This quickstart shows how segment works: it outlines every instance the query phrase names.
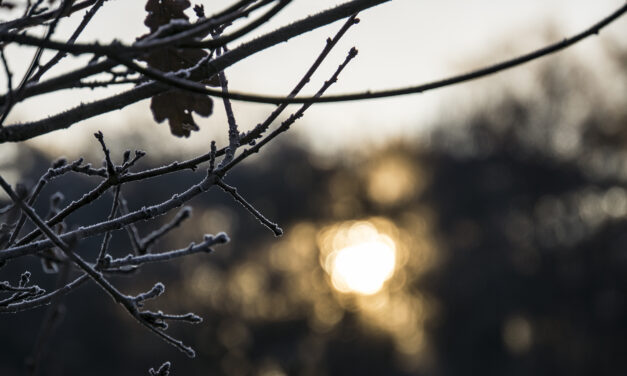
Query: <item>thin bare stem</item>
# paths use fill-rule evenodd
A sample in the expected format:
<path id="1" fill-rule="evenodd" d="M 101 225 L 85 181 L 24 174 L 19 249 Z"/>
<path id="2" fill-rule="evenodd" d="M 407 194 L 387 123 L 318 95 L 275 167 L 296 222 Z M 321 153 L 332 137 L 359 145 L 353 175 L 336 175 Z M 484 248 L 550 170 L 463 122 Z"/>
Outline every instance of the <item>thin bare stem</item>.
<path id="1" fill-rule="evenodd" d="M 15 95 L 14 101 L 7 103 L 0 119 L 0 125 L 3 124 L 16 101 L 18 101 L 26 84 L 35 70 L 39 65 L 39 63 L 44 47 L 38 47 L 29 67 L 24 75 Z M 64 12 L 66 12 L 73 2 L 73 0 L 63 0 L 54 19 L 47 27 L 46 34 L 44 38 L 45 41 L 49 41 L 55 31 L 58 24 Z"/>
<path id="2" fill-rule="evenodd" d="M 100 265 L 103 261 L 104 257 L 107 252 L 112 235 L 112 230 L 105 233 L 97 259 L 97 265 Z M 117 214 L 120 191 L 121 186 L 119 184 L 115 189 L 111 210 L 107 220 L 112 220 L 115 216 Z"/>
<path id="3" fill-rule="evenodd" d="M 159 78 L 159 82 L 148 83 L 120 94 L 77 107 L 56 115 L 34 122 L 9 125 L 0 130 L 0 143 L 26 140 L 58 129 L 66 128 L 82 120 L 104 113 L 123 108 L 128 105 L 166 91 L 173 87 L 188 89 L 193 92 L 210 93 L 215 92 L 217 97 L 226 96 L 219 90 L 207 89 L 202 85 L 192 81 L 184 80 L 170 74 L 164 75 L 163 73 L 150 68 L 144 68 L 120 56 L 120 60 L 133 69 L 154 78 Z M 288 25 L 243 44 L 217 59 L 213 60 L 209 66 L 200 66 L 196 69 L 189 71 L 191 79 L 201 81 L 258 52 L 299 35 L 349 16 L 357 12 L 383 3 L 390 0 L 354 0 Z M 280 104 L 285 98 L 277 100 L 269 100 L 264 102 Z M 295 99 L 287 99 L 288 103 Z M 234 97 L 229 93 L 230 99 Z"/>
<path id="4" fill-rule="evenodd" d="M 150 249 L 151 245 L 159 239 L 164 236 L 172 230 L 180 226 L 182 222 L 189 218 L 191 215 L 192 210 L 190 206 L 185 206 L 178 212 L 173 220 L 167 223 L 163 226 L 147 235 L 147 236 L 140 240 L 140 244 L 145 253 Z"/>
<path id="5" fill-rule="evenodd" d="M 119 217 L 109 221 L 105 221 L 86 227 L 81 227 L 75 230 L 67 232 L 58 236 L 62 239 L 79 239 L 96 235 L 112 230 L 116 230 L 121 229 L 130 224 L 143 220 L 151 219 L 164 214 L 173 209 L 181 206 L 186 202 L 209 189 L 215 184 L 217 177 L 215 174 L 208 174 L 206 177 L 180 194 L 175 194 L 169 199 L 157 205 L 142 208 L 138 210 Z M 41 240 L 0 251 L 0 261 L 33 253 L 48 248 L 54 244 L 50 240 Z M 59 215 L 50 220 L 50 222 Z"/>
<path id="6" fill-rule="evenodd" d="M 229 144 L 226 150 L 224 159 L 222 160 L 220 165 L 226 164 L 232 160 L 238 147 L 239 147 L 240 135 L 231 104 L 229 99 L 225 97 L 223 101 L 224 106 L 227 117 L 228 127 L 228 134 Z M 228 83 L 224 71 L 220 71 L 218 75 L 221 87 L 223 93 L 228 93 Z M 223 51 L 227 51 L 225 47 Z"/>
<path id="7" fill-rule="evenodd" d="M 258 152 L 265 145 L 281 133 L 287 131 L 292 124 L 298 119 L 303 116 L 304 112 L 314 103 L 305 103 L 298 110 L 282 123 L 279 127 L 259 142 L 250 148 L 245 150 L 241 153 L 231 162 L 227 165 L 223 167 L 223 171 L 228 171 L 236 165 L 241 162 L 250 155 Z M 339 75 L 350 61 L 357 55 L 357 49 L 353 48 L 352 47 L 343 63 L 339 65 L 332 77 L 324 83 L 315 96 L 321 96 L 332 84 L 336 82 Z M 220 175 L 221 171 L 215 172 Z"/>
<path id="8" fill-rule="evenodd" d="M 116 288 L 98 271 L 70 249 L 69 245 L 62 239 L 26 204 L 17 196 L 9 184 L 0 175 L 0 185 L 10 197 L 29 217 L 42 231 L 54 245 L 61 249 L 70 260 L 75 264 L 105 291 L 111 296 L 116 303 L 120 304 L 140 323 L 155 333 L 163 339 L 191 357 L 195 357 L 195 352 L 189 347 L 185 345 L 180 341 L 175 339 L 156 327 L 159 323 L 150 322 L 146 312 L 140 312 L 133 298 L 123 294 Z"/>
<path id="9" fill-rule="evenodd" d="M 53 179 L 72 171 L 89 175 L 106 176 L 106 173 L 104 169 L 93 169 L 89 164 L 82 166 L 83 159 L 81 158 L 67 165 L 65 160 L 61 159 L 53 163 L 52 167 L 40 178 L 27 203 L 30 207 L 34 204 L 38 196 L 48 182 Z M 22 213 L 15 228 L 10 237 L 8 245 L 12 245 L 17 238 L 26 220 L 26 215 Z"/>
<path id="10" fill-rule="evenodd" d="M 49 293 L 40 296 L 34 299 L 31 299 L 18 303 L 11 304 L 5 307 L 0 306 L 0 313 L 16 313 L 39 307 L 45 305 L 50 304 L 51 301 L 60 296 L 65 295 L 72 291 L 76 288 L 81 285 L 89 279 L 88 274 L 82 274 L 73 281 L 58 289 Z"/>
<path id="11" fill-rule="evenodd" d="M 215 236 L 209 235 L 205 235 L 203 242 L 196 244 L 192 243 L 186 248 L 160 253 L 151 253 L 138 256 L 130 254 L 122 258 L 112 259 L 106 262 L 105 270 L 130 266 L 138 266 L 147 263 L 163 262 L 193 254 L 203 252 L 207 253 L 212 252 L 212 247 L 216 245 L 226 244 L 229 240 L 228 236 L 224 233 L 219 233 Z"/>
<path id="12" fill-rule="evenodd" d="M 217 185 L 229 194 L 249 212 L 262 223 L 262 224 L 273 232 L 276 237 L 283 235 L 283 230 L 275 223 L 269 220 L 254 207 L 253 205 L 246 201 L 246 199 L 238 193 L 236 188 L 226 184 L 222 180 L 218 180 Z"/>
<path id="13" fill-rule="evenodd" d="M 66 42 L 69 45 L 73 44 L 97 12 L 101 7 L 106 0 L 96 0 L 96 3 L 85 14 L 81 22 L 70 37 Z M 35 82 L 39 81 L 42 75 L 59 62 L 67 55 L 65 52 L 59 51 L 55 56 L 50 59 L 47 63 L 40 67 L 37 72 L 34 73 L 31 79 L 31 82 Z"/>
<path id="14" fill-rule="evenodd" d="M 12 83 L 13 74 L 10 69 L 4 51 L 4 49 L 0 49 L 0 56 L 5 72 L 7 79 L 7 100 L 2 109 L 3 113 L 8 110 L 11 105 L 12 107 L 13 99 L 13 81 Z M 0 121 L 0 128 L 2 127 L 2 123 Z"/>
<path id="15" fill-rule="evenodd" d="M 45 354 L 49 340 L 55 330 L 64 317 L 65 309 L 61 304 L 62 296 L 60 296 L 52 300 L 52 304 L 48 307 L 36 340 L 33 353 L 28 362 L 29 374 L 33 376 L 37 375 L 39 371 L 41 361 Z M 71 269 L 69 263 L 65 262 L 62 267 L 57 279 L 56 288 L 58 289 L 67 284 L 70 270 Z"/>
<path id="16" fill-rule="evenodd" d="M 149 369 L 149 372 L 150 376 L 169 376 L 170 372 L 171 364 L 170 362 L 164 362 L 156 371 L 152 368 Z"/>
<path id="17" fill-rule="evenodd" d="M 259 149 L 279 134 L 287 130 L 289 126 L 302 116 L 313 103 L 307 103 L 285 121 L 273 132 L 251 148 L 245 150 L 228 164 L 210 174 L 199 183 L 191 187 L 186 191 L 160 204 L 138 210 L 113 220 L 103 222 L 66 233 L 61 237 L 74 237 L 78 239 L 94 235 L 114 229 L 118 229 L 142 219 L 149 219 L 162 214 L 177 206 L 181 206 L 184 202 L 209 189 L 218 180 L 218 176 L 222 176 L 229 170 L 248 156 L 259 151 Z M 50 246 L 49 241 L 41 241 L 11 248 L 0 252 L 0 261 L 17 257 L 44 249 Z M 334 83 L 341 72 L 346 66 L 357 54 L 357 50 L 352 48 L 345 60 L 338 68 L 334 74 L 315 95 L 321 95 Z"/>

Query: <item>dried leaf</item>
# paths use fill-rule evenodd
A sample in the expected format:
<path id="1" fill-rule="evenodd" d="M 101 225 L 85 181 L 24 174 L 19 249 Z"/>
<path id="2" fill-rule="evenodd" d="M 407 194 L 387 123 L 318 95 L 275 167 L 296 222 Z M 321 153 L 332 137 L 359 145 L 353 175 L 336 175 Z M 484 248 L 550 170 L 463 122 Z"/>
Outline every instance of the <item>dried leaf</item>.
<path id="1" fill-rule="evenodd" d="M 192 93 L 182 90 L 175 90 L 154 96 L 151 101 L 151 109 L 155 120 L 159 123 L 167 119 L 173 135 L 180 137 L 189 137 L 191 131 L 195 131 L 199 129 L 192 116 L 192 112 L 205 117 L 209 116 L 212 112 L 213 102 L 211 98 L 205 95 Z M 151 67 L 164 72 L 171 72 L 191 68 L 208 55 L 206 51 L 199 49 L 179 49 L 171 47 L 165 47 L 152 51 L 141 58 Z M 148 0 L 145 8 L 148 13 L 144 23 L 149 27 L 151 33 L 155 32 L 159 27 L 169 24 L 172 20 L 179 19 L 187 21 L 189 17 L 183 12 L 190 7 L 190 2 L 186 0 Z M 214 86 L 219 86 L 219 81 L 216 75 L 202 82 Z"/>
<path id="2" fill-rule="evenodd" d="M 190 2 L 186 0 L 148 0 L 145 9 L 148 13 L 144 23 L 150 30 L 152 32 L 156 31 L 159 27 L 167 24 L 174 19 L 183 19 L 188 20 L 188 18 L 183 11 L 191 6 Z"/>
<path id="3" fill-rule="evenodd" d="M 192 116 L 192 111 L 200 115 L 206 117 L 211 115 L 213 103 L 210 97 L 200 94 L 192 93 L 181 90 L 177 90 L 155 95 L 151 101 L 151 109 L 155 120 L 159 123 L 168 118 L 170 129 L 172 134 L 179 137 L 189 137 L 191 131 L 197 131 L 199 129 Z"/>

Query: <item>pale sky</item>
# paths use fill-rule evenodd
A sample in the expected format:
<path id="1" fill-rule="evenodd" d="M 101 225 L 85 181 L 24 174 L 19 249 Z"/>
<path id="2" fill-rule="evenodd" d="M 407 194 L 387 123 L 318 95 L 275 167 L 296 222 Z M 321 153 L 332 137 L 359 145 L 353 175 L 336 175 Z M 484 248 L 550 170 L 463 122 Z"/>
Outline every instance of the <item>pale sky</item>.
<path id="1" fill-rule="evenodd" d="M 357 46 L 359 53 L 330 92 L 335 93 L 382 89 L 421 83 L 460 73 L 522 54 L 554 41 L 545 39 L 549 28 L 561 39 L 581 31 L 622 5 L 622 0 L 577 0 L 475 1 L 449 0 L 432 1 L 412 0 L 394 0 L 360 14 L 362 22 L 351 29 L 314 78 L 309 93 L 315 91 L 343 59 L 350 47 Z M 524 90 L 524 71 L 532 68 L 534 64 L 482 79 L 480 83 L 464 84 L 411 96 L 347 103 L 314 105 L 295 127 L 315 149 L 336 151 L 348 146 L 354 148 L 369 142 L 383 142 L 390 137 L 416 136 L 444 112 L 450 112 L 453 103 L 493 82 L 519 81 Z M 96 145 L 91 134 L 100 128 L 107 136 L 132 134 L 181 156 L 191 156 L 207 146 L 212 138 L 225 139 L 226 123 L 221 101 L 216 99 L 214 114 L 208 119 L 197 118 L 201 129 L 188 139 L 173 138 L 166 123 L 155 124 L 149 111 L 149 101 L 144 101 L 116 112 L 100 116 L 31 141 L 54 156 L 63 155 L 73 157 L 78 153 L 77 144 L 91 150 Z M 330 36 L 340 27 L 339 22 L 253 56 L 227 70 L 230 87 L 238 91 L 285 95 L 308 67 Z M 127 41 L 145 33 L 143 1 L 109 0 L 86 31 L 80 41 L 120 39 Z M 41 96 L 16 106 L 7 123 L 37 119 L 81 102 L 88 102 L 102 96 L 101 92 L 65 91 L 54 95 Z M 599 37 L 590 38 L 564 53 L 602 67 L 601 39 L 624 37 L 627 33 L 627 16 L 605 28 Z M 244 40 L 343 2 L 335 0 L 296 0 L 269 24 Z M 260 122 L 273 106 L 234 102 L 236 117 L 244 130 Z M 15 71 L 25 68 L 34 50 L 8 49 L 9 62 Z M 202 1 L 208 14 L 230 3 L 225 0 Z M 60 26 L 59 35 L 68 35 L 83 15 Z M 0 154 L 8 152 L 11 146 L 0 145 Z M 118 146 L 120 150 L 137 146 L 130 143 Z M 1 75 L 0 87 L 6 87 L 5 78 Z"/>

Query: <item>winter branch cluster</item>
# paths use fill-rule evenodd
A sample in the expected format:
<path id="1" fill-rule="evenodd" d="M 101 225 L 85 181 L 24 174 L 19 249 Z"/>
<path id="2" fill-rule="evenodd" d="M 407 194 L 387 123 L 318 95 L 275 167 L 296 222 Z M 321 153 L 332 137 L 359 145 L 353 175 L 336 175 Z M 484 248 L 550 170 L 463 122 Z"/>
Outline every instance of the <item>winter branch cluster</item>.
<path id="1" fill-rule="evenodd" d="M 226 46 L 258 29 L 289 4 L 292 0 L 240 0 L 213 15 L 200 4 L 193 5 L 187 0 L 148 0 L 146 4 L 148 33 L 129 45 L 115 41 L 108 44 L 76 42 L 95 15 L 105 4 L 106 0 L 27 0 L 23 2 L 0 0 L 0 11 L 15 17 L 0 23 L 0 58 L 6 86 L 0 97 L 0 143 L 19 142 L 70 127 L 79 122 L 149 98 L 155 122 L 168 121 L 172 135 L 187 137 L 198 128 L 192 114 L 207 117 L 214 111 L 214 98 L 220 98 L 228 119 L 228 144 L 220 147 L 213 141 L 209 143 L 207 152 L 192 159 L 143 170 L 138 166 L 144 151 L 126 151 L 120 160 L 111 154 L 102 132 L 95 133 L 95 140 L 103 155 L 102 167 L 95 167 L 81 160 L 56 160 L 32 188 L 18 184 L 11 186 L 0 174 L 0 184 L 11 200 L 0 212 L 0 313 L 16 313 L 48 305 L 47 320 L 52 320 L 62 298 L 87 281 L 96 284 L 140 324 L 160 338 L 193 358 L 194 350 L 166 332 L 169 321 L 198 323 L 203 320 L 193 313 L 175 314 L 145 309 L 144 302 L 159 297 L 166 289 L 159 281 L 148 291 L 135 295 L 127 295 L 110 281 L 110 276 L 122 273 L 131 275 L 147 263 L 164 262 L 198 253 L 207 253 L 230 240 L 225 233 L 206 235 L 182 249 L 162 251 L 153 249 L 156 241 L 177 227 L 193 214 L 188 201 L 216 186 L 234 199 L 278 237 L 283 230 L 249 203 L 225 178 L 230 170 L 284 132 L 315 102 L 365 99 L 414 93 L 467 81 L 524 63 L 567 47 L 597 32 L 627 11 L 627 4 L 581 33 L 520 57 L 454 77 L 399 89 L 334 96 L 323 95 L 358 52 L 355 48 L 350 49 L 335 71 L 311 98 L 298 96 L 333 48 L 352 26 L 358 23 L 357 13 L 390 0 L 353 0 L 259 36 L 232 49 Z M 229 92 L 227 74 L 229 67 L 259 52 L 307 32 L 343 19 L 344 23 L 334 36 L 328 39 L 319 55 L 292 90 L 283 97 Z M 5 124 L 15 104 L 43 94 L 61 95 L 63 90 L 121 86 L 125 91 L 30 122 Z M 132 182 L 146 183 L 158 176 L 202 168 L 207 172 L 200 181 L 166 200 L 138 210 L 131 210 L 124 196 L 123 185 Z M 33 209 L 43 189 L 49 182 L 68 174 L 81 174 L 100 178 L 99 184 L 76 200 L 65 203 L 62 191 L 50 195 L 48 213 L 38 213 Z M 230 100 L 242 100 L 274 104 L 274 110 L 250 131 L 241 133 Z M 57 274 L 57 283 L 51 287 L 41 288 L 30 270 L 16 276 L 2 275 L 2 266 L 20 257 L 37 257 L 44 272 Z M 104 196 L 111 198 L 111 208 L 107 219 L 75 228 L 66 225 L 66 219 L 78 210 L 89 211 L 89 204 Z M 36 51 L 26 72 L 18 78 L 12 71 L 12 58 L 6 48 L 13 45 L 30 46 Z M 151 220 L 181 207 L 171 222 L 142 237 L 136 227 L 137 222 Z M 124 229 L 133 249 L 125 256 L 109 247 L 113 231 Z M 77 17 L 82 20 L 67 40 L 57 40 L 55 32 L 60 22 Z M 97 257 L 86 260 L 83 239 L 101 236 Z M 89 62 L 76 68 L 64 65 L 72 56 L 89 55 Z M 157 370 L 149 370 L 154 375 L 167 375 L 171 365 L 166 362 Z M 292 114 L 284 115 L 290 103 L 301 103 Z M 38 355 L 34 353 L 32 369 L 36 374 Z M 55 53 L 46 61 L 43 53 L 46 49 Z M 51 76 L 50 71 L 54 66 L 59 74 Z"/>

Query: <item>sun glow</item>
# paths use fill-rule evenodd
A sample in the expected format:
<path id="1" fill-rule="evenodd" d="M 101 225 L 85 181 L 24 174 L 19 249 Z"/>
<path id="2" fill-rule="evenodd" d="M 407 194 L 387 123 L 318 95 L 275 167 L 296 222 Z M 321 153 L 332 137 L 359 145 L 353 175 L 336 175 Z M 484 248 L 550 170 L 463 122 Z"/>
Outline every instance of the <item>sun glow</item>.
<path id="1" fill-rule="evenodd" d="M 385 281 L 390 278 L 394 270 L 395 258 L 395 252 L 389 245 L 383 242 L 367 242 L 344 248 L 333 254 L 332 278 L 333 284 L 337 289 L 343 292 L 355 292 L 367 295 L 373 294 L 377 292 L 382 288 Z"/>
<path id="2" fill-rule="evenodd" d="M 354 223 L 349 227 L 339 228 L 329 241 L 330 250 L 323 261 L 324 267 L 331 277 L 332 284 L 338 291 L 346 293 L 356 293 L 364 295 L 371 295 L 380 291 L 388 279 L 393 275 L 396 265 L 396 246 L 390 237 L 379 232 L 371 223 L 363 221 Z"/>
<path id="3" fill-rule="evenodd" d="M 433 249 L 427 226 L 428 216 L 420 216 L 417 211 L 396 222 L 384 217 L 371 217 L 360 220 L 352 220 L 337 222 L 319 229 L 315 237 L 319 251 L 318 260 L 325 272 L 324 281 L 333 290 L 333 294 L 322 294 L 327 298 L 332 298 L 335 304 L 327 302 L 315 305 L 315 330 L 327 331 L 343 320 L 345 312 L 354 312 L 361 323 L 389 334 L 393 340 L 403 362 L 407 362 L 408 367 L 419 367 L 429 361 L 429 341 L 424 324 L 436 311 L 437 305 L 415 288 L 414 282 L 428 267 Z M 312 284 L 308 289 L 313 294 L 315 288 Z M 407 233 L 406 228 L 412 229 Z"/>

